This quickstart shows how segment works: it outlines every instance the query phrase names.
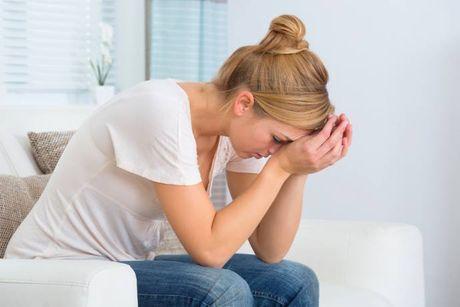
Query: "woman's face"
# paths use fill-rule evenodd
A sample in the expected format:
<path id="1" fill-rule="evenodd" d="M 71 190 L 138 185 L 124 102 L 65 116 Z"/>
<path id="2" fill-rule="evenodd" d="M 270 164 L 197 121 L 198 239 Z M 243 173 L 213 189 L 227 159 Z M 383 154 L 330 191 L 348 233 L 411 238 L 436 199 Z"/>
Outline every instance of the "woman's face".
<path id="1" fill-rule="evenodd" d="M 230 126 L 229 137 L 235 151 L 239 157 L 244 158 L 254 157 L 258 158 L 271 155 L 278 151 L 282 146 L 291 142 L 303 136 L 310 134 L 312 131 L 303 130 L 280 122 L 274 119 L 267 117 L 262 118 L 256 115 L 252 108 L 253 104 L 249 103 L 245 103 L 237 99 L 234 103 L 233 110 L 233 115 Z"/>
<path id="2" fill-rule="evenodd" d="M 232 144 L 238 156 L 245 158 L 256 157 L 254 158 L 266 157 L 275 153 L 284 145 L 289 143 L 301 137 L 309 134 L 309 132 L 279 122 L 273 119 L 265 118 L 262 119 L 254 118 L 251 120 L 240 122 L 232 131 L 230 138 Z"/>

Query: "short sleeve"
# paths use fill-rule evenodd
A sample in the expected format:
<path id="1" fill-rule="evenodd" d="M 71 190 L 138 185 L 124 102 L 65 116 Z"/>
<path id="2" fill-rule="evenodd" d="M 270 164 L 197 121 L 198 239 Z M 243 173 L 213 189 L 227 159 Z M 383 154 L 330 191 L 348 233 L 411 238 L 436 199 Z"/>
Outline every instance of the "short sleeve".
<path id="1" fill-rule="evenodd" d="M 269 158 L 264 158 L 264 157 L 259 159 L 252 157 L 244 159 L 240 157 L 233 151 L 232 157 L 231 157 L 226 166 L 226 170 L 235 172 L 250 173 L 258 173 L 262 170 Z"/>
<path id="2" fill-rule="evenodd" d="M 160 102 L 155 102 L 155 97 L 151 97 L 147 103 L 143 103 L 139 96 L 136 101 L 132 101 L 128 109 L 121 107 L 117 110 L 113 110 L 114 114 L 105 125 L 111 138 L 116 166 L 127 171 L 152 181 L 168 184 L 181 185 L 192 185 L 201 182 L 201 177 L 197 160 L 196 146 L 186 108 L 184 108 L 183 101 L 164 100 Z M 183 107 L 172 106 L 174 103 Z M 159 107 L 159 103 L 164 104 Z"/>

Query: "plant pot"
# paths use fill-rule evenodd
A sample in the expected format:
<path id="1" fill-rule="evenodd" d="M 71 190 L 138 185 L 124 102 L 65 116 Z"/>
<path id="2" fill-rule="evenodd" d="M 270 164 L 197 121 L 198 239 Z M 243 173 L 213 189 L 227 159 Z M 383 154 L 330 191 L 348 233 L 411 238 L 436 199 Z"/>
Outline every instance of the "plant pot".
<path id="1" fill-rule="evenodd" d="M 114 96 L 114 92 L 115 90 L 114 86 L 105 85 L 103 86 L 94 86 L 92 90 L 93 102 L 98 105 L 100 105 L 106 102 L 112 97 Z"/>

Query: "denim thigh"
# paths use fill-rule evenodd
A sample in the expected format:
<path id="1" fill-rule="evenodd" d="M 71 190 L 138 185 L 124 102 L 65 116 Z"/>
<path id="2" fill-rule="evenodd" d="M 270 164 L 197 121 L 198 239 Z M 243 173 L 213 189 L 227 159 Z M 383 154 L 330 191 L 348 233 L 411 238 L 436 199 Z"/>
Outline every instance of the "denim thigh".
<path id="1" fill-rule="evenodd" d="M 230 270 L 236 273 L 244 279 L 250 287 L 254 300 L 254 306 L 300 306 L 317 307 L 319 304 L 319 284 L 318 279 L 314 271 L 304 264 L 295 261 L 284 259 L 277 263 L 270 264 L 263 261 L 252 254 L 237 253 L 232 256 L 223 267 L 223 270 Z M 158 255 L 155 260 L 182 262 L 189 263 L 193 263 L 192 258 L 187 254 L 181 254 L 177 255 Z"/>
<path id="2" fill-rule="evenodd" d="M 253 296 L 249 287 L 246 281 L 236 273 L 230 270 L 202 266 L 191 261 L 179 261 L 163 260 L 156 258 L 152 260 L 118 261 L 130 265 L 135 273 L 137 281 L 138 303 L 138 307 L 169 306 L 230 306 L 235 307 L 254 306 Z"/>

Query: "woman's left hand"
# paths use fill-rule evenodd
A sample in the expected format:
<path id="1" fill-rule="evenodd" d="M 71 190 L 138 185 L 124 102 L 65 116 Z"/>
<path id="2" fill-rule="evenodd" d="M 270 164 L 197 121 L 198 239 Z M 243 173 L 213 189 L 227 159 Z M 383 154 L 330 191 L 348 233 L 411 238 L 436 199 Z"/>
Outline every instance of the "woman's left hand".
<path id="1" fill-rule="evenodd" d="M 344 131 L 342 138 L 342 142 L 341 145 L 343 145 L 340 156 L 338 160 L 342 159 L 347 154 L 352 141 L 352 134 L 353 136 L 352 126 L 350 120 L 342 113 L 339 117 L 336 123 L 336 126 L 339 126 L 342 121 L 347 120 L 348 124 Z M 336 130 L 334 126 L 333 131 Z"/>
<path id="2" fill-rule="evenodd" d="M 348 124 L 343 133 L 341 142 L 339 141 L 334 149 L 330 150 L 337 152 L 340 148 L 337 147 L 342 147 L 339 157 L 335 160 L 337 161 L 341 159 L 346 156 L 351 145 L 351 141 L 353 137 L 353 131 L 350 120 L 342 113 L 337 120 L 333 129 L 332 127 L 332 131 L 334 131 L 336 127 L 338 127 L 343 121 L 347 120 Z M 329 115 L 330 118 L 333 115 Z"/>

